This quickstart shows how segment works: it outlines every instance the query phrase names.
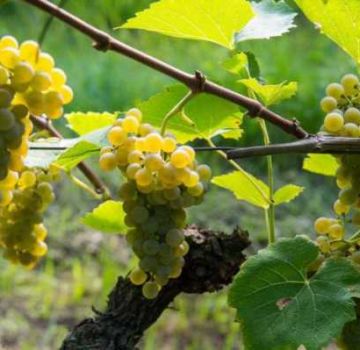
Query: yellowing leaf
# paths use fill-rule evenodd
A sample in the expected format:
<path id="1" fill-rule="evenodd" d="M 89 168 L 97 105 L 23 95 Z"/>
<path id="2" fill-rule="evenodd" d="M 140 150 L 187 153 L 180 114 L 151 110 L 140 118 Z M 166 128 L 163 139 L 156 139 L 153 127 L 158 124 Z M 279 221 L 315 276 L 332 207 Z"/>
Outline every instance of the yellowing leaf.
<path id="1" fill-rule="evenodd" d="M 64 115 L 68 122 L 68 127 L 80 135 L 83 135 L 99 129 L 113 124 L 117 117 L 117 113 L 109 113 L 105 112 L 103 113 L 89 112 L 85 113 L 81 112 L 74 112 Z"/>
<path id="2" fill-rule="evenodd" d="M 82 219 L 82 223 L 92 228 L 106 233 L 110 233 L 125 234 L 126 230 L 126 226 L 124 222 L 125 213 L 121 202 L 114 201 L 112 200 L 108 200 L 100 205 L 91 212 L 86 214 Z"/>
<path id="3" fill-rule="evenodd" d="M 297 197 L 303 192 L 304 188 L 304 187 L 297 186 L 295 185 L 290 184 L 284 186 L 277 190 L 274 194 L 273 200 L 275 205 L 279 205 L 285 203 L 287 203 L 293 200 Z"/>
<path id="4" fill-rule="evenodd" d="M 235 33 L 240 31 L 250 20 L 254 16 L 254 12 L 250 4 L 247 0 L 227 0 L 224 4 L 224 0 L 162 0 L 151 4 L 150 8 L 136 14 L 136 17 L 129 19 L 121 28 L 140 29 L 156 32 L 179 38 L 209 41 L 233 50 Z"/>
<path id="5" fill-rule="evenodd" d="M 327 1 L 321 0 L 296 0 L 297 4 L 307 17 L 311 21 L 318 27 L 320 28 L 321 32 L 331 39 L 354 59 L 358 63 L 360 63 L 360 0 L 331 0 Z"/>
<path id="6" fill-rule="evenodd" d="M 257 80 L 253 78 L 250 79 L 243 79 L 239 81 L 241 83 L 254 92 L 262 101 L 266 106 L 268 106 L 279 103 L 283 100 L 288 99 L 295 95 L 297 91 L 297 82 L 284 83 L 273 85 L 264 85 Z"/>
<path id="7" fill-rule="evenodd" d="M 335 176 L 337 170 L 339 166 L 335 159 L 332 155 L 326 154 L 309 154 L 307 158 L 306 157 L 303 163 L 303 169 L 308 171 L 322 175 L 329 176 Z"/>
<path id="8" fill-rule="evenodd" d="M 261 194 L 259 191 L 260 189 L 264 194 L 267 199 L 269 195 L 269 188 L 264 182 L 250 174 L 246 172 L 235 171 L 228 174 L 215 177 L 212 180 L 212 184 L 213 183 L 232 192 L 238 200 L 242 200 L 247 202 L 253 205 L 263 208 L 268 208 L 269 204 L 267 200 Z"/>

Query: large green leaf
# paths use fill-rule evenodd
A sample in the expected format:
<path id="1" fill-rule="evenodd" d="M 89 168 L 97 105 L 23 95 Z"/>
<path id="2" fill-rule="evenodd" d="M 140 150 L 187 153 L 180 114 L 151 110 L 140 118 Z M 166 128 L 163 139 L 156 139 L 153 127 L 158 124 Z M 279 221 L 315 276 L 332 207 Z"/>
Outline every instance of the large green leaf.
<path id="1" fill-rule="evenodd" d="M 275 205 L 279 205 L 285 203 L 287 203 L 293 200 L 297 197 L 304 191 L 304 187 L 302 187 L 295 185 L 289 184 L 284 186 L 277 190 L 274 194 L 273 200 Z"/>
<path id="2" fill-rule="evenodd" d="M 298 86 L 296 82 L 292 82 L 288 83 L 282 82 L 284 83 L 273 85 L 264 85 L 254 78 L 244 79 L 238 81 L 254 92 L 262 101 L 266 106 L 274 105 L 284 100 L 292 97 L 296 94 Z"/>
<path id="3" fill-rule="evenodd" d="M 304 160 L 303 165 L 303 169 L 308 171 L 322 175 L 329 176 L 335 176 L 337 170 L 339 166 L 335 159 L 332 155 L 328 154 L 309 154 Z"/>
<path id="4" fill-rule="evenodd" d="M 252 5 L 256 15 L 245 27 L 245 28 L 236 35 L 236 41 L 239 42 L 256 39 L 269 39 L 272 37 L 280 36 L 286 33 L 291 29 L 295 27 L 294 20 L 297 14 L 283 1 L 275 3 L 271 0 L 264 0 L 259 3 L 254 3 Z"/>
<path id="5" fill-rule="evenodd" d="M 227 0 L 225 5 L 224 0 L 162 0 L 151 4 L 150 8 L 136 14 L 136 17 L 129 19 L 121 28 L 140 29 L 156 32 L 174 37 L 208 41 L 215 43 L 230 49 L 234 48 L 234 39 L 235 33 L 240 31 L 249 21 L 254 16 L 254 12 L 250 4 L 247 0 Z"/>
<path id="6" fill-rule="evenodd" d="M 110 113 L 106 112 L 102 113 L 90 112 L 85 113 L 83 112 L 74 112 L 64 115 L 68 122 L 68 127 L 78 134 L 80 135 L 84 135 L 107 126 L 111 126 L 117 118 L 118 114 L 116 113 Z"/>
<path id="7" fill-rule="evenodd" d="M 76 166 L 82 161 L 88 158 L 99 154 L 101 147 L 108 144 L 107 135 L 109 127 L 105 127 L 82 136 L 74 139 L 61 140 L 62 143 L 68 143 L 68 149 L 61 153 L 58 157 L 55 162 L 58 166 L 62 167 L 65 171 L 69 171 Z"/>
<path id="8" fill-rule="evenodd" d="M 262 191 L 267 199 L 269 195 L 269 189 L 267 185 L 261 180 L 256 178 L 252 175 L 244 171 L 235 171 L 228 174 L 223 175 L 212 178 L 212 183 L 213 183 L 232 192 L 238 200 L 242 200 L 247 202 L 253 205 L 263 208 L 269 208 L 269 201 L 264 198 L 259 191 Z"/>
<path id="9" fill-rule="evenodd" d="M 76 166 L 82 161 L 92 156 L 99 154 L 100 149 L 98 145 L 85 141 L 81 141 L 75 145 L 67 150 L 63 153 L 56 159 L 55 164 L 61 167 L 64 171 L 69 171 Z"/>
<path id="10" fill-rule="evenodd" d="M 326 261 L 315 275 L 308 277 L 307 272 L 308 266 L 315 261 L 319 253 L 318 249 L 315 244 L 303 237 L 297 237 L 292 239 L 281 240 L 248 260 L 242 267 L 230 289 L 229 296 L 229 302 L 237 311 L 238 318 L 241 323 L 246 348 L 254 350 L 295 350 L 302 345 L 308 350 L 318 350 L 325 346 L 335 337 L 339 336 L 344 325 L 356 317 L 352 295 L 353 287 L 360 284 L 360 272 L 346 259 L 331 259 Z"/>
<path id="11" fill-rule="evenodd" d="M 203 94 L 196 97 L 186 105 L 185 110 L 186 115 L 193 121 L 194 125 L 190 125 L 181 119 L 180 115 L 174 116 L 168 124 L 168 130 L 172 132 L 177 138 L 180 143 L 185 143 L 193 140 L 197 138 L 210 138 L 216 135 L 238 128 L 242 120 L 242 117 L 237 106 L 221 99 L 210 95 Z M 156 127 L 160 127 L 164 117 L 174 106 L 178 102 L 184 97 L 187 92 L 186 87 L 179 85 L 175 85 L 165 89 L 164 91 L 152 97 L 148 100 L 138 104 L 138 108 L 143 112 L 144 117 L 144 121 L 150 123 Z"/>
<path id="12" fill-rule="evenodd" d="M 346 52 L 358 63 L 360 63 L 360 52 L 359 48 L 360 38 L 360 0 L 330 0 L 326 1 L 322 0 L 294 0 L 307 17 L 311 21 L 321 30 L 321 32 L 330 38 Z"/>
<path id="13" fill-rule="evenodd" d="M 125 213 L 121 202 L 109 200 L 100 205 L 91 212 L 86 214 L 82 219 L 82 223 L 94 229 L 98 230 L 102 232 L 107 233 L 126 234 L 126 226 L 124 222 Z"/>

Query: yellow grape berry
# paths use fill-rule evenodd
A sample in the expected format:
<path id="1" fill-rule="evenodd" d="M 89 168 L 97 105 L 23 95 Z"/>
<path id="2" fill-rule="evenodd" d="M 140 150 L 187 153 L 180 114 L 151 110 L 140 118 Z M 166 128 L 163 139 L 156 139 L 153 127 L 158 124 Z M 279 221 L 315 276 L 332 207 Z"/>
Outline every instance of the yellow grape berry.
<path id="1" fill-rule="evenodd" d="M 163 142 L 162 138 L 159 134 L 155 133 L 151 133 L 145 136 L 145 150 L 148 152 L 159 152 L 162 148 Z"/>
<path id="2" fill-rule="evenodd" d="M 61 88 L 66 83 L 67 79 L 66 75 L 63 70 L 62 70 L 58 68 L 54 68 L 51 72 L 50 74 L 51 74 L 52 83 L 56 89 Z"/>
<path id="3" fill-rule="evenodd" d="M 146 187 L 151 185 L 153 181 L 153 178 L 152 173 L 145 169 L 141 169 L 136 173 L 135 178 L 136 181 L 139 186 Z"/>
<path id="4" fill-rule="evenodd" d="M 142 270 L 138 268 L 138 269 L 133 270 L 130 274 L 129 278 L 133 285 L 142 285 L 146 282 L 147 278 L 147 274 Z"/>
<path id="5" fill-rule="evenodd" d="M 33 171 L 23 171 L 21 175 L 19 181 L 19 186 L 23 188 L 31 187 L 34 186 L 37 180 L 36 175 Z"/>
<path id="6" fill-rule="evenodd" d="M 330 226 L 334 223 L 333 222 L 331 219 L 325 217 L 321 217 L 317 219 L 314 224 L 314 228 L 316 233 L 321 235 L 329 233 Z"/>
<path id="7" fill-rule="evenodd" d="M 171 159 L 170 157 L 171 163 L 172 165 L 177 168 L 184 168 L 191 163 L 191 159 L 188 153 L 184 150 L 175 150 L 171 155 Z"/>
<path id="8" fill-rule="evenodd" d="M 350 206 L 343 204 L 340 200 L 336 200 L 333 206 L 333 209 L 336 214 L 340 216 L 341 215 L 346 215 L 350 210 Z"/>
<path id="9" fill-rule="evenodd" d="M 344 234 L 344 230 L 343 226 L 338 223 L 334 223 L 336 224 L 332 224 L 329 228 L 329 237 L 335 240 L 339 240 L 343 238 Z"/>
<path id="10" fill-rule="evenodd" d="M 127 135 L 123 128 L 119 126 L 116 126 L 112 127 L 107 135 L 108 140 L 112 145 L 117 146 L 122 145 L 126 139 L 127 137 Z"/>
<path id="11" fill-rule="evenodd" d="M 100 156 L 99 163 L 100 166 L 103 171 L 110 171 L 117 167 L 117 160 L 116 156 L 112 153 L 108 152 L 109 153 L 105 153 Z"/>
<path id="12" fill-rule="evenodd" d="M 326 131 L 334 133 L 335 132 L 337 132 L 341 130 L 344 124 L 344 119 L 342 115 L 336 112 L 331 112 L 333 113 L 330 113 L 325 117 L 324 124 Z"/>
<path id="13" fill-rule="evenodd" d="M 133 116 L 129 116 L 125 117 L 122 123 L 122 126 L 125 132 L 130 133 L 136 133 L 138 130 L 139 126 L 139 122 L 137 118 Z"/>
<path id="14" fill-rule="evenodd" d="M 162 150 L 167 153 L 171 153 L 175 151 L 177 145 L 176 144 L 176 140 L 170 137 L 166 137 L 163 139 Z"/>
<path id="15" fill-rule="evenodd" d="M 134 108 L 130 109 L 130 110 L 126 112 L 126 116 L 130 116 L 135 117 L 140 123 L 142 120 L 142 113 L 139 109 L 135 108 Z"/>
<path id="16" fill-rule="evenodd" d="M 155 299 L 158 295 L 161 288 L 156 282 L 147 282 L 143 285 L 142 290 L 143 296 L 147 299 Z"/>

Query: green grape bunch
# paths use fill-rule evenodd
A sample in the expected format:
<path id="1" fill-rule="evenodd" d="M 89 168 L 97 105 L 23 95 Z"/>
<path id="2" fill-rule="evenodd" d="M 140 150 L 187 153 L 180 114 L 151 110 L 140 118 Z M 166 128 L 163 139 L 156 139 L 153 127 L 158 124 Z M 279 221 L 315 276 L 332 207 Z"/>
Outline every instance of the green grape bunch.
<path id="1" fill-rule="evenodd" d="M 320 249 L 324 254 L 330 254 L 335 251 L 340 247 L 344 253 L 349 253 L 349 256 L 354 256 L 358 249 L 357 240 L 348 242 L 346 238 L 346 224 L 350 223 L 359 228 L 360 224 L 360 156 L 342 154 L 335 157 L 339 165 L 336 174 L 336 183 L 339 189 L 338 199 L 333 203 L 333 210 L 336 218 L 321 217 L 316 220 L 314 226 L 316 232 L 319 236 L 317 239 Z M 323 111 L 327 113 L 324 119 L 324 123 L 321 129 L 321 134 L 329 136 L 340 137 L 360 137 L 360 82 L 358 76 L 351 74 L 343 76 L 340 83 L 330 83 L 325 91 L 327 96 L 322 99 L 320 104 Z M 335 244 L 341 242 L 344 244 Z"/>
<path id="2" fill-rule="evenodd" d="M 0 39 L 0 85 L 9 86 L 15 94 L 14 99 L 14 104 L 21 104 L 27 106 L 30 112 L 36 115 L 44 115 L 51 119 L 55 119 L 60 118 L 63 114 L 63 106 L 71 102 L 73 98 L 73 90 L 66 84 L 67 77 L 63 70 L 55 67 L 55 62 L 52 56 L 45 52 L 42 52 L 37 42 L 29 40 L 19 44 L 15 38 L 11 36 L 5 36 Z"/>
<path id="3" fill-rule="evenodd" d="M 138 260 L 138 266 L 130 275 L 130 279 L 134 285 L 142 285 L 143 295 L 149 299 L 155 298 L 163 286 L 172 278 L 178 278 L 181 274 L 189 247 L 185 239 L 184 229 L 186 225 L 186 208 L 196 205 L 201 203 L 208 187 L 208 183 L 211 177 L 211 169 L 206 165 L 197 163 L 194 149 L 186 145 L 177 145 L 176 139 L 170 134 L 163 136 L 150 125 L 142 122 L 142 112 L 137 109 L 130 109 L 124 117 L 117 120 L 108 133 L 108 140 L 111 146 L 105 146 L 101 151 L 99 162 L 101 168 L 105 171 L 110 171 L 116 168 L 120 169 L 126 180 L 120 188 L 119 193 L 120 197 L 123 201 L 123 208 L 126 213 L 125 222 L 129 228 L 126 238 Z"/>
<path id="4" fill-rule="evenodd" d="M 58 172 L 53 169 L 47 172 L 39 169 L 29 169 L 22 172 L 17 182 L 12 200 L 7 205 L 0 208 L 0 246 L 3 250 L 3 256 L 11 262 L 15 264 L 20 264 L 30 269 L 34 267 L 43 256 L 47 253 L 48 249 L 45 240 L 47 236 L 47 230 L 43 223 L 43 214 L 55 198 L 51 183 L 57 179 Z"/>

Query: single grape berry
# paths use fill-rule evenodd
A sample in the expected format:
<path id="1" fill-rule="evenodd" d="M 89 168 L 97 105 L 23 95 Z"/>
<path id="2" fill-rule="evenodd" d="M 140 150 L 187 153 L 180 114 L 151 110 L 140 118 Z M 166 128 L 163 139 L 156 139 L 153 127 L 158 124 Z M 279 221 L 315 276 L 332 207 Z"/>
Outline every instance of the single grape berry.
<path id="1" fill-rule="evenodd" d="M 324 123 L 325 130 L 332 133 L 337 132 L 341 130 L 344 124 L 344 119 L 342 115 L 336 112 L 331 112 L 333 113 L 329 113 L 325 118 Z"/>

